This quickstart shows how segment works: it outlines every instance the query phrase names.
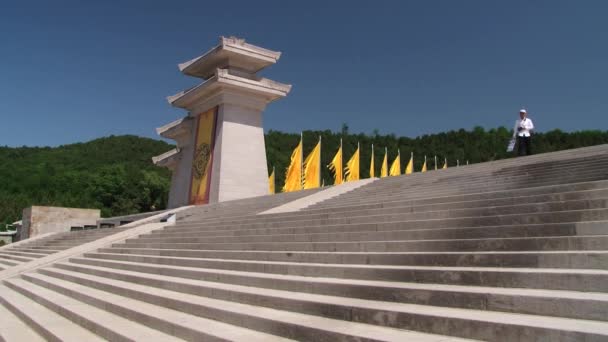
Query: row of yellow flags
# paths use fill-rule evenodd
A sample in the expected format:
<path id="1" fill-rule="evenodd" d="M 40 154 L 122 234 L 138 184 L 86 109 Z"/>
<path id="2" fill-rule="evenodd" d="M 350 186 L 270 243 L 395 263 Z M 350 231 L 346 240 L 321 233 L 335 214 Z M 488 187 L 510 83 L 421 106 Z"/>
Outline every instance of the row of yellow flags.
<path id="1" fill-rule="evenodd" d="M 282 189 L 283 192 L 289 192 L 315 188 L 322 186 L 321 181 L 321 136 L 318 143 L 304 161 L 303 156 L 303 140 L 301 135 L 301 140 L 292 153 L 290 164 L 286 171 L 285 183 Z M 343 168 L 343 150 L 342 139 L 338 150 L 328 167 L 334 173 L 334 185 L 341 184 L 345 182 L 359 180 L 360 176 L 359 172 L 360 168 L 360 148 L 359 143 L 356 150 Z M 385 147 L 385 154 L 381 168 L 380 177 L 395 176 L 401 175 L 401 161 L 399 149 L 397 156 L 388 169 L 388 152 Z M 275 194 L 275 171 L 274 168 L 269 178 L 269 193 Z M 370 165 L 370 178 L 375 177 L 374 153 L 373 144 Z M 413 168 L 414 158 L 412 153 L 404 173 L 409 174 L 414 172 Z M 427 172 L 427 161 L 425 156 L 424 162 L 420 172 Z M 447 157 L 442 168 L 447 169 Z M 436 156 L 435 158 L 435 170 L 437 170 Z"/>

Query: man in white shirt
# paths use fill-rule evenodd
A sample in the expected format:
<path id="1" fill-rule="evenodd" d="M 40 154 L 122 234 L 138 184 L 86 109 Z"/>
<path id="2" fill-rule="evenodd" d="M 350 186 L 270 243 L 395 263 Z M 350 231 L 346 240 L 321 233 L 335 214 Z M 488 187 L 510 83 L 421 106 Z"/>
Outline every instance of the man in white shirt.
<path id="1" fill-rule="evenodd" d="M 513 135 L 514 138 L 517 138 L 518 148 L 518 155 L 521 156 L 527 155 L 531 155 L 531 135 L 534 128 L 533 123 L 531 119 L 527 117 L 527 112 L 524 108 L 519 111 L 520 119 L 516 120 Z"/>

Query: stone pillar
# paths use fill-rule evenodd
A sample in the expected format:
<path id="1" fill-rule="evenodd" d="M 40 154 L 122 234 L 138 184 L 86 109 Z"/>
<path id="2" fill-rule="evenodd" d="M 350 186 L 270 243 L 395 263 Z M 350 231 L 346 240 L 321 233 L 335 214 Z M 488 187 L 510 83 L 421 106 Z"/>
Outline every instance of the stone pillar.
<path id="1" fill-rule="evenodd" d="M 190 204 L 213 203 L 268 194 L 267 169 L 262 114 L 268 103 L 286 96 L 290 90 L 290 86 L 259 77 L 256 73 L 267 66 L 273 64 L 278 60 L 280 53 L 248 44 L 242 39 L 221 37 L 220 44 L 203 55 L 178 66 L 185 75 L 203 78 L 206 82 L 170 97 L 168 101 L 174 106 L 190 111 L 187 117 L 157 129 L 160 135 L 176 140 L 178 148 L 172 152 L 153 158 L 155 164 L 170 167 L 173 173 L 169 205 L 175 207 Z"/>

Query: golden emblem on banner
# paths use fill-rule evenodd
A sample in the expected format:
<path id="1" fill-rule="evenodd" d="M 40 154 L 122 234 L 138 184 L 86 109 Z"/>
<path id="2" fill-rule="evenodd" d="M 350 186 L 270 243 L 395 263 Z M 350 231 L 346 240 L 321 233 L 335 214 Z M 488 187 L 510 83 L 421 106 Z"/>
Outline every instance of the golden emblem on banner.
<path id="1" fill-rule="evenodd" d="M 205 175 L 207 170 L 207 166 L 209 162 L 211 153 L 210 145 L 206 143 L 203 143 L 196 149 L 193 163 L 194 178 L 201 180 Z"/>

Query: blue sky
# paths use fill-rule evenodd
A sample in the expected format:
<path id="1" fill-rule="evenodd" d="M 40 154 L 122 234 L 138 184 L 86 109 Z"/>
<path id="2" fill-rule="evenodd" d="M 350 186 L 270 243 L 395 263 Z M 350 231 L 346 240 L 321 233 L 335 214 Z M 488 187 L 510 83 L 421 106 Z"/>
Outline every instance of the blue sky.
<path id="1" fill-rule="evenodd" d="M 289 97 L 268 106 L 264 118 L 265 128 L 293 132 L 309 129 L 339 129 L 345 121 L 353 132 L 379 132 L 413 136 L 459 128 L 511 126 L 520 107 L 527 107 L 540 132 L 556 128 L 567 131 L 608 128 L 608 1 L 369 1 L 228 1 L 22 1 L 4 1 L 0 6 L 0 145 L 21 146 L 57 145 L 84 141 L 112 134 L 133 134 L 156 138 L 155 128 L 186 114 L 169 106 L 164 98 L 200 81 L 180 74 L 176 64 L 197 56 L 216 44 L 220 35 L 237 35 L 256 45 L 284 52 L 278 63 L 262 73 L 269 78 L 294 85 Z"/>

